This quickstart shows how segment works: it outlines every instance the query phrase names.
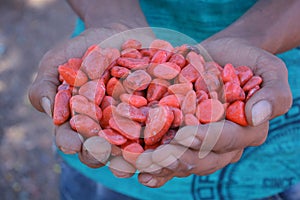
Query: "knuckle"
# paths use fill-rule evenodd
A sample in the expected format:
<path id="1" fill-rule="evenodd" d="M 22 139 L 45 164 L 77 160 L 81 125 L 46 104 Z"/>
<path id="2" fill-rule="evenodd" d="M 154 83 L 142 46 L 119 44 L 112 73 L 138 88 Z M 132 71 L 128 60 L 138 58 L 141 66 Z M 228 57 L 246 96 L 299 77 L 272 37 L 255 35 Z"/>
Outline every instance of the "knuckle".
<path id="1" fill-rule="evenodd" d="M 219 145 L 216 145 L 216 149 L 214 149 L 215 152 L 222 153 L 229 152 L 235 149 L 236 147 L 237 142 L 237 138 L 233 136 L 235 135 L 233 134 L 231 134 L 230 137 L 225 137 L 219 138 L 219 142 L 217 144 Z"/>
<path id="2" fill-rule="evenodd" d="M 289 111 L 292 106 L 293 102 L 293 100 L 291 92 L 289 88 L 287 89 L 289 90 L 285 90 L 284 94 L 283 92 L 283 98 L 282 96 L 284 104 L 282 105 L 285 105 L 282 111 L 282 115 L 283 114 Z"/>
<path id="3" fill-rule="evenodd" d="M 255 133 L 254 133 L 256 137 L 255 137 L 253 142 L 250 143 L 250 146 L 259 146 L 263 144 L 266 140 L 268 135 L 269 129 L 269 122 L 267 122 L 263 124 L 258 127 L 259 128 L 257 132 L 256 130 Z"/>
<path id="4" fill-rule="evenodd" d="M 239 151 L 238 152 L 233 158 L 230 163 L 234 163 L 238 162 L 241 158 L 243 153 L 243 150 Z"/>
<path id="5" fill-rule="evenodd" d="M 43 112 L 43 110 L 41 106 L 40 107 L 39 96 L 38 91 L 36 86 L 37 85 L 33 83 L 30 87 L 28 91 L 28 98 L 30 102 L 33 106 L 33 107 L 37 109 L 38 111 Z"/>
<path id="6" fill-rule="evenodd" d="M 275 65 L 282 71 L 280 71 L 283 75 L 287 76 L 288 75 L 288 71 L 286 65 L 283 60 L 282 60 L 277 57 L 276 58 L 275 60 L 274 58 L 274 63 L 275 61 L 274 65 Z"/>
<path id="7" fill-rule="evenodd" d="M 228 140 L 226 147 L 225 145 L 224 151 L 228 151 L 227 152 L 234 150 L 237 142 L 237 138 L 235 137 L 231 137 L 229 141 Z"/>
<path id="8" fill-rule="evenodd" d="M 253 142 L 251 146 L 259 146 L 263 144 L 266 140 L 267 138 L 267 134 L 263 133 L 261 134 L 260 135 L 256 140 L 256 141 Z"/>
<path id="9" fill-rule="evenodd" d="M 213 161 L 210 165 L 210 169 L 209 167 L 208 171 L 218 171 L 216 170 L 220 169 L 220 167 L 222 164 L 222 159 L 218 158 L 220 159 L 215 159 L 211 160 Z"/>
<path id="10" fill-rule="evenodd" d="M 81 160 L 81 162 L 88 166 L 92 168 L 98 168 L 103 166 L 104 164 L 94 157 L 94 155 L 93 155 L 87 150 L 82 149 L 82 151 L 78 153 L 82 156 L 80 156 Z"/>
<path id="11" fill-rule="evenodd" d="M 218 168 L 213 168 L 215 169 L 210 169 L 203 171 L 202 171 L 198 173 L 197 174 L 197 175 L 202 176 L 206 176 L 214 173 L 220 169 Z"/>
<path id="12" fill-rule="evenodd" d="M 28 91 L 28 97 L 32 105 L 34 102 L 35 90 L 33 89 L 33 85 L 31 85 Z"/>
<path id="13" fill-rule="evenodd" d="M 58 62 L 56 61 L 57 59 L 59 54 L 58 53 L 58 48 L 54 48 L 50 50 L 45 53 L 39 63 L 39 69 L 47 68 L 47 66 L 54 64 L 56 64 L 52 62 Z"/>
<path id="14" fill-rule="evenodd" d="M 210 170 L 203 174 L 201 175 L 203 176 L 212 174 L 216 172 L 217 170 L 218 169 L 214 170 Z"/>
<path id="15" fill-rule="evenodd" d="M 253 143 L 252 146 L 259 146 L 263 144 L 266 140 L 267 136 L 266 136 L 262 138 L 261 138 Z"/>
<path id="16" fill-rule="evenodd" d="M 65 153 L 70 154 L 77 153 L 81 151 L 82 149 L 82 142 L 79 136 L 76 132 L 74 132 L 67 128 L 71 128 L 66 124 L 64 124 L 60 126 L 56 126 L 55 129 L 54 133 L 55 135 L 55 142 L 57 147 Z"/>

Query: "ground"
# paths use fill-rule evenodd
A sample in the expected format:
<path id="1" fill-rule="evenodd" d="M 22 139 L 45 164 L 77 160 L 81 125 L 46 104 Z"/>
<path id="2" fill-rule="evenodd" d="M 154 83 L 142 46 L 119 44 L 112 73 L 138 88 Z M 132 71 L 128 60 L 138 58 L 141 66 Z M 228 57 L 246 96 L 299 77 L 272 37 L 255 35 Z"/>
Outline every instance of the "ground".
<path id="1" fill-rule="evenodd" d="M 58 183 L 60 170 L 53 146 L 53 126 L 50 118 L 44 114 L 37 111 L 31 106 L 27 96 L 28 89 L 36 73 L 39 61 L 45 52 L 56 44 L 66 39 L 70 36 L 76 17 L 65 1 L 57 0 L 0 0 L 0 11 L 1 15 L 0 22 L 0 143 L 0 158 L 1 162 L 0 169 L 0 198 L 5 200 L 18 199 L 24 200 L 29 199 L 58 199 Z"/>

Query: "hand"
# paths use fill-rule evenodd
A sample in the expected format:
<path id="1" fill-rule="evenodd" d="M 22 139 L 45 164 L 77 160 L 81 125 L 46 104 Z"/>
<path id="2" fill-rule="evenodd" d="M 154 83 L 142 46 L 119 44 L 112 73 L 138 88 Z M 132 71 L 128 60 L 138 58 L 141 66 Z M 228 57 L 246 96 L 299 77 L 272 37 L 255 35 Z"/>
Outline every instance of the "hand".
<path id="1" fill-rule="evenodd" d="M 142 41 L 150 41 L 150 36 L 147 40 L 147 36 L 153 34 L 146 29 L 131 30 L 121 34 L 116 34 L 120 32 L 129 29 L 123 25 L 113 24 L 108 28 L 88 29 L 81 35 L 66 42 L 47 52 L 42 59 L 39 65 L 38 74 L 35 80 L 29 90 L 29 98 L 33 106 L 38 110 L 46 113 L 52 118 L 54 100 L 57 90 L 59 84 L 57 67 L 61 64 L 65 63 L 69 58 L 78 57 L 82 57 L 87 48 L 93 44 L 98 44 L 102 47 L 115 47 L 119 48 L 123 42 L 129 38 L 136 38 Z M 56 126 L 55 131 L 56 143 L 57 147 L 65 153 L 70 154 L 79 153 L 79 157 L 81 161 L 91 167 L 99 167 L 104 164 L 100 162 L 83 147 L 83 138 L 70 128 L 69 122 L 67 122 L 60 126 Z"/>
<path id="2" fill-rule="evenodd" d="M 217 123 L 202 125 L 195 127 L 185 127 L 180 130 L 171 144 L 160 147 L 154 151 L 147 152 L 141 155 L 137 161 L 137 167 L 141 172 L 139 175 L 139 181 L 143 184 L 150 187 L 159 187 L 165 184 L 169 180 L 176 176 L 183 177 L 193 174 L 200 175 L 208 175 L 223 167 L 240 159 L 244 148 L 251 146 L 257 146 L 263 144 L 268 134 L 268 121 L 273 118 L 283 114 L 288 111 L 292 102 L 292 98 L 287 78 L 287 70 L 283 62 L 273 55 L 261 49 L 251 46 L 245 41 L 239 39 L 229 38 L 224 38 L 213 41 L 205 42 L 202 44 L 214 60 L 222 65 L 227 63 L 231 63 L 235 66 L 246 65 L 250 67 L 256 75 L 260 75 L 263 79 L 262 88 L 257 92 L 248 100 L 245 108 L 247 119 L 249 126 L 243 127 L 226 120 Z"/>

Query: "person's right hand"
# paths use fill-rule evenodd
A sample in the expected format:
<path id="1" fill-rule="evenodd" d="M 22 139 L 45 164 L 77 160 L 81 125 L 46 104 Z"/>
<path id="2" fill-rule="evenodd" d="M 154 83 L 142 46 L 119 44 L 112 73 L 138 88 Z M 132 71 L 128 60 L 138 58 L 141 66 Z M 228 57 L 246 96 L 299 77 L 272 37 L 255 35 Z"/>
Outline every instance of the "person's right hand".
<path id="1" fill-rule="evenodd" d="M 58 79 L 58 66 L 68 61 L 69 58 L 79 58 L 83 56 L 88 47 L 94 44 L 98 44 L 102 47 L 115 47 L 119 49 L 122 43 L 129 38 L 137 38 L 141 41 L 146 41 L 152 37 L 151 32 L 147 29 L 141 29 L 124 32 L 121 32 L 129 29 L 122 24 L 114 24 L 109 28 L 92 28 L 87 30 L 80 35 L 66 42 L 59 45 L 46 53 L 43 57 L 39 64 L 38 73 L 36 78 L 29 89 L 29 99 L 34 107 L 41 112 L 46 112 L 51 118 L 52 116 L 55 96 L 57 91 L 57 88 L 60 83 Z M 67 154 L 72 154 L 79 153 L 80 160 L 85 164 L 91 167 L 100 167 L 104 165 L 92 156 L 86 151 L 84 151 L 82 147 L 83 143 L 83 138 L 76 132 L 72 130 L 68 121 L 60 126 L 55 126 L 55 139 L 57 147 L 63 152 Z M 116 34 L 120 32 L 123 34 Z"/>

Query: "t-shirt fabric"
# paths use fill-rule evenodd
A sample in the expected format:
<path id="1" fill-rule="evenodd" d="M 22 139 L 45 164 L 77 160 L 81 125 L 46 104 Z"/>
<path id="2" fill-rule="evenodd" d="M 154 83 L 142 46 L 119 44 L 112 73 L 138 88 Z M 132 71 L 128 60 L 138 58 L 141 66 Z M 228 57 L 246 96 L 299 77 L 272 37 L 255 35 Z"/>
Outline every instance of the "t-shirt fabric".
<path id="1" fill-rule="evenodd" d="M 217 200 L 227 200 L 254 199 L 268 197 L 284 190 L 300 181 L 300 163 L 299 159 L 300 155 L 300 81 L 298 77 L 300 73 L 300 48 L 295 48 L 285 53 L 278 55 L 286 64 L 289 72 L 289 81 L 293 95 L 293 105 L 289 112 L 281 116 L 271 120 L 269 134 L 265 143 L 258 147 L 252 147 L 246 148 L 242 157 L 238 163 L 231 164 L 220 170 L 208 176 L 201 176 L 193 175 L 183 178 L 174 178 L 159 188 L 148 188 L 139 183 L 136 175 L 130 178 L 121 179 L 114 176 L 106 166 L 98 169 L 93 169 L 88 167 L 81 163 L 76 155 L 66 155 L 60 152 L 61 155 L 67 163 L 78 170 L 91 179 L 104 185 L 113 190 L 135 198 L 148 200 L 157 198 L 164 199 L 208 200 L 212 199 Z M 148 22 L 151 27 L 162 27 L 183 33 L 199 42 L 219 31 L 223 29 L 238 18 L 256 2 L 255 0 L 244 1 L 230 0 L 196 0 L 190 1 L 168 0 L 140 0 L 141 6 Z M 84 23 L 78 19 L 73 36 L 79 35 L 84 29 Z M 163 39 L 168 39 L 169 35 L 157 33 L 157 37 Z"/>

